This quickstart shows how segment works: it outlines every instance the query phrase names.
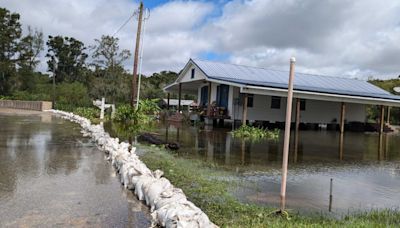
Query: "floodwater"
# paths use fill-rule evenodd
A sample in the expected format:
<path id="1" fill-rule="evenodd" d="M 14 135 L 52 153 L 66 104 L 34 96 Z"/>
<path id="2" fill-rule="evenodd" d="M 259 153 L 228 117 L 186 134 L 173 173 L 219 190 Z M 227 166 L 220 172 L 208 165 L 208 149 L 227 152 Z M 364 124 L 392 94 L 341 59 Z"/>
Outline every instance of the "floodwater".
<path id="1" fill-rule="evenodd" d="M 381 137 L 377 134 L 346 132 L 342 138 L 339 132 L 323 130 L 319 131 L 300 131 L 297 139 L 292 133 L 289 160 L 289 169 L 287 187 L 287 204 L 289 208 L 302 212 L 329 212 L 330 179 L 333 178 L 331 211 L 340 214 L 354 211 L 389 208 L 399 209 L 400 203 L 400 135 L 390 134 Z M 235 138 L 229 133 L 230 129 L 201 129 L 193 127 L 168 125 L 162 125 L 156 130 L 161 139 L 171 142 L 179 142 L 181 147 L 177 152 L 180 156 L 192 159 L 198 159 L 215 164 L 234 173 L 233 178 L 237 178 L 240 183 L 231 190 L 241 201 L 271 206 L 279 206 L 283 139 L 283 130 L 279 140 L 261 140 L 257 142 L 251 142 Z"/>
<path id="2" fill-rule="evenodd" d="M 121 185 L 112 167 L 104 158 L 104 153 L 96 148 L 92 142 L 81 136 L 80 126 L 46 113 L 41 113 L 26 115 L 4 114 L 0 114 L 0 227 L 63 227 L 67 226 L 90 227 L 150 227 L 150 217 L 147 207 L 137 200 L 130 191 L 125 190 Z"/>

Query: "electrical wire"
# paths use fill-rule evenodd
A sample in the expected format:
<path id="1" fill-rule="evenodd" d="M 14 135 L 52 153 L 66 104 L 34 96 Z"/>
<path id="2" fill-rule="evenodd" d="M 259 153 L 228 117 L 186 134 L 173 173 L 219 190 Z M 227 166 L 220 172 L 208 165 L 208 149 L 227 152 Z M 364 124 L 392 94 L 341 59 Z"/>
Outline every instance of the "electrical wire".
<path id="1" fill-rule="evenodd" d="M 136 15 L 137 15 L 137 11 L 135 11 L 124 23 L 120 26 L 112 36 L 113 37 L 124 28 L 129 21 Z"/>

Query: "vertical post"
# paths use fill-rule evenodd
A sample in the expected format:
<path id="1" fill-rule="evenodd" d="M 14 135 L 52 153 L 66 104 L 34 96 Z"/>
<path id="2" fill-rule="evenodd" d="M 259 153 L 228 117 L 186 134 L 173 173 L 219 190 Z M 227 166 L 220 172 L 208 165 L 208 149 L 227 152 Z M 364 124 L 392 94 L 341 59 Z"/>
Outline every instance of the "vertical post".
<path id="1" fill-rule="evenodd" d="M 55 84 L 56 68 L 56 62 L 54 58 L 53 60 L 53 75 L 52 79 L 53 85 L 53 91 L 52 104 L 52 108 L 55 109 Z"/>
<path id="2" fill-rule="evenodd" d="M 178 113 L 180 113 L 181 109 L 181 97 L 182 89 L 182 85 L 183 84 L 179 83 L 178 96 Z"/>
<path id="3" fill-rule="evenodd" d="M 389 126 L 390 124 L 390 118 L 391 112 L 391 108 L 389 105 L 387 108 L 387 118 L 386 122 Z"/>
<path id="4" fill-rule="evenodd" d="M 209 82 L 208 89 L 208 97 L 207 112 L 207 116 L 210 117 L 211 115 L 211 90 L 212 84 L 213 83 Z"/>
<path id="5" fill-rule="evenodd" d="M 380 123 L 379 134 L 382 134 L 384 130 L 384 122 L 385 112 L 385 108 L 382 104 L 380 107 L 381 107 L 380 114 Z"/>
<path id="6" fill-rule="evenodd" d="M 106 98 L 102 97 L 101 104 L 101 108 L 100 119 L 103 120 L 104 119 L 104 115 L 105 103 L 105 99 Z"/>
<path id="7" fill-rule="evenodd" d="M 245 93 L 243 99 L 244 99 L 243 102 L 242 118 L 242 126 L 245 126 L 247 121 L 247 112 L 248 106 L 247 108 L 248 104 L 248 95 L 249 94 Z"/>
<path id="8" fill-rule="evenodd" d="M 342 134 L 344 133 L 345 119 L 345 110 L 346 106 L 344 102 L 341 103 L 341 108 L 340 123 L 340 133 Z"/>
<path id="9" fill-rule="evenodd" d="M 290 60 L 290 72 L 288 86 L 287 108 L 286 109 L 285 131 L 284 138 L 283 158 L 282 165 L 282 176 L 281 191 L 280 195 L 281 199 L 280 211 L 282 212 L 285 210 L 286 192 L 287 171 L 288 161 L 289 146 L 290 138 L 290 134 L 292 107 L 293 89 L 294 75 L 295 61 L 296 61 L 294 57 L 293 56 Z"/>
<path id="10" fill-rule="evenodd" d="M 170 93 L 167 93 L 167 110 L 171 109 L 170 108 Z"/>
<path id="11" fill-rule="evenodd" d="M 294 162 L 297 162 L 298 156 L 298 150 L 299 134 L 300 116 L 300 100 L 298 97 L 296 100 L 296 111 L 295 134 L 294 157 Z"/>
<path id="12" fill-rule="evenodd" d="M 141 32 L 143 12 L 143 3 L 141 0 L 139 7 L 138 27 L 137 30 L 136 43 L 134 56 L 133 75 L 132 85 L 131 92 L 131 106 L 134 107 L 136 103 L 137 87 L 137 83 L 138 77 L 137 73 L 138 67 L 138 61 L 140 45 L 141 36 Z"/>

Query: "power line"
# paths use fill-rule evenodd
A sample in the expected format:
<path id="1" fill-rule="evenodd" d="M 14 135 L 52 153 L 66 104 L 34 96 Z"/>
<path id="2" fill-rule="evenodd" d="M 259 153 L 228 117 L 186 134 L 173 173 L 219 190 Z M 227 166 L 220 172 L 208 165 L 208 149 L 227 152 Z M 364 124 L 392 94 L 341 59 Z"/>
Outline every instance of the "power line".
<path id="1" fill-rule="evenodd" d="M 126 25 L 133 17 L 137 15 L 138 12 L 136 11 L 122 24 L 112 36 L 113 38 L 125 25 L 126 27 Z"/>

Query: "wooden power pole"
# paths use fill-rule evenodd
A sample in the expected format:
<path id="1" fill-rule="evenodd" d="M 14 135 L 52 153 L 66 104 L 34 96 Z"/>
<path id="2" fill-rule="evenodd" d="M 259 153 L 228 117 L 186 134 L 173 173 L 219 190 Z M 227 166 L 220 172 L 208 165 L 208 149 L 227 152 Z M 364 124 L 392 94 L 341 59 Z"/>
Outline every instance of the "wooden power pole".
<path id="1" fill-rule="evenodd" d="M 138 25 L 137 31 L 136 42 L 134 57 L 133 72 L 133 76 L 131 92 L 131 105 L 133 108 L 136 104 L 137 88 L 138 74 L 137 76 L 138 64 L 138 60 L 140 45 L 141 36 L 142 24 L 143 11 L 144 5 L 143 7 L 143 3 L 141 0 L 139 8 Z"/>

